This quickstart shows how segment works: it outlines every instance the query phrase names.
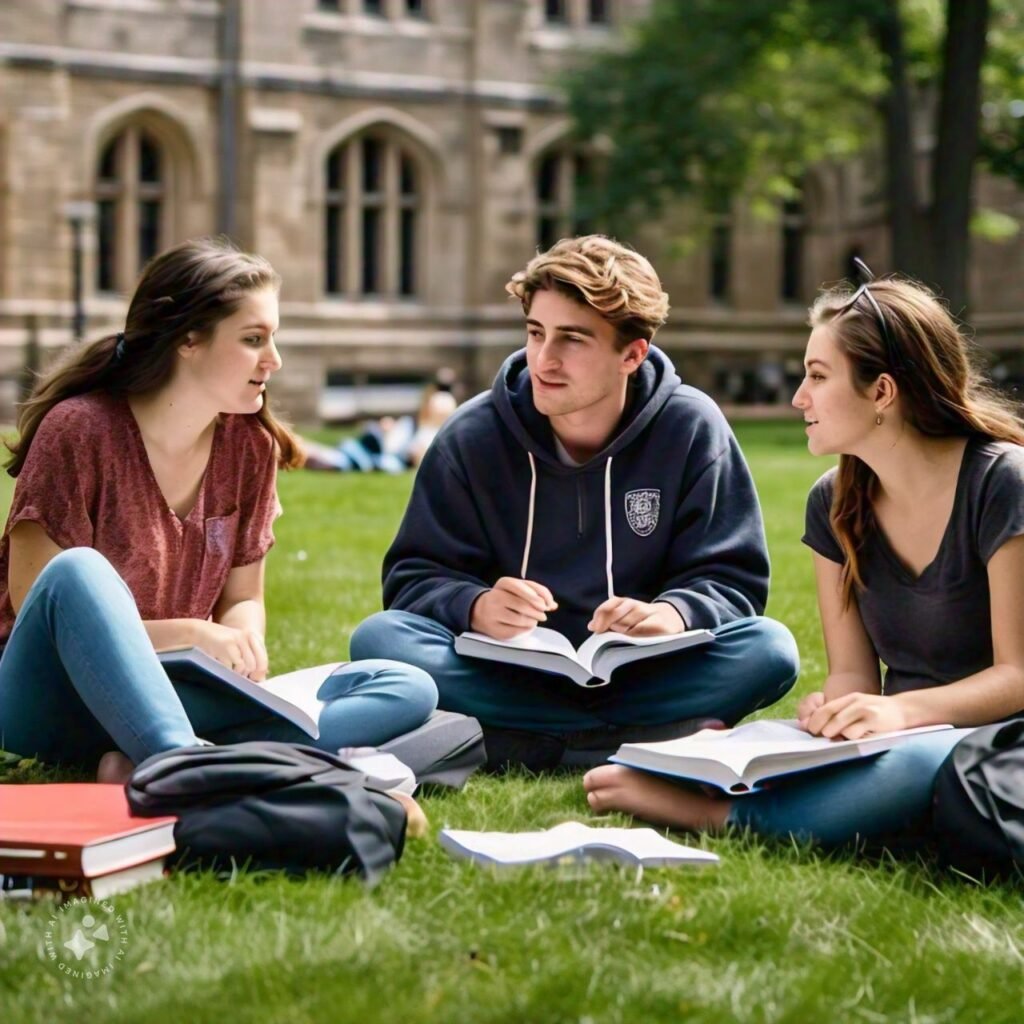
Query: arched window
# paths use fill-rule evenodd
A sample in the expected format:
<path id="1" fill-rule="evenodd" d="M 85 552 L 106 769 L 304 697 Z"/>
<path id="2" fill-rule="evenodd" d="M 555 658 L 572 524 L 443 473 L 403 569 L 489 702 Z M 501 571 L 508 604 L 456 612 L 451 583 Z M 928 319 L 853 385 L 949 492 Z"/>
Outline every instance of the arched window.
<path id="1" fill-rule="evenodd" d="M 129 291 L 143 264 L 167 245 L 167 159 L 158 141 L 143 128 L 131 125 L 107 142 L 100 154 L 96 172 L 97 235 L 96 288 L 101 292 Z"/>
<path id="2" fill-rule="evenodd" d="M 544 18 L 547 23 L 560 24 L 564 24 L 568 22 L 568 14 L 566 4 L 566 0 L 544 0 Z"/>
<path id="3" fill-rule="evenodd" d="M 727 194 L 716 194 L 712 199 L 710 206 L 709 259 L 708 266 L 709 271 L 708 282 L 709 295 L 715 303 L 728 304 L 732 296 L 733 250 L 733 226 L 732 197 Z"/>
<path id="4" fill-rule="evenodd" d="M 411 297 L 419 292 L 422 192 L 421 177 L 416 159 L 394 137 L 370 131 L 331 150 L 326 162 L 325 223 L 325 290 L 329 295 Z"/>
<path id="5" fill-rule="evenodd" d="M 782 206 L 781 225 L 781 265 L 780 294 L 783 302 L 798 303 L 803 300 L 804 247 L 806 222 L 805 211 L 802 194 L 785 201 Z"/>
<path id="6" fill-rule="evenodd" d="M 538 160 L 535 184 L 536 210 L 537 214 L 536 239 L 538 247 L 543 251 L 549 248 L 561 237 L 590 233 L 595 230 L 592 219 L 585 207 L 586 198 L 593 180 L 593 161 L 590 156 L 571 147 L 561 147 L 547 152 Z"/>

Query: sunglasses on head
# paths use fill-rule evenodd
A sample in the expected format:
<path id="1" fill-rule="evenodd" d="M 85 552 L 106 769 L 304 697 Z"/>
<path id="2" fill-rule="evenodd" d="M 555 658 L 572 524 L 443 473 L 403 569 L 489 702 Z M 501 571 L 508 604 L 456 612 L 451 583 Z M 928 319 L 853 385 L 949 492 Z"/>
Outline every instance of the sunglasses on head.
<path id="1" fill-rule="evenodd" d="M 853 257 L 853 262 L 863 281 L 850 298 L 837 312 L 837 317 L 855 307 L 862 297 L 865 297 L 872 308 L 887 355 L 887 360 L 893 374 L 904 372 L 908 368 L 907 361 L 903 359 L 880 305 L 869 287 L 875 276 L 865 262 L 858 257 Z"/>

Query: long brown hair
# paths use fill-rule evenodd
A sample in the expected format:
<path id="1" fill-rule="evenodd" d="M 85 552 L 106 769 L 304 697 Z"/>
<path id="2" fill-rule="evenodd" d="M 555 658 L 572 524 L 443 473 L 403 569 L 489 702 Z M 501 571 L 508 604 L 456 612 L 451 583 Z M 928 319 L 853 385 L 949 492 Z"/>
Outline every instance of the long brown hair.
<path id="1" fill-rule="evenodd" d="M 1024 445 L 1024 427 L 1017 406 L 997 392 L 975 364 L 969 342 L 943 303 L 925 286 L 908 280 L 882 279 L 868 285 L 884 317 L 892 348 L 887 348 L 875 310 L 865 295 L 851 305 L 853 292 L 843 286 L 822 292 L 810 309 L 809 326 L 829 325 L 839 348 L 849 361 L 854 385 L 865 394 L 883 373 L 891 375 L 897 383 L 900 410 L 907 422 L 924 435 L 935 437 L 982 435 L 995 440 Z M 856 587 L 863 587 L 857 556 L 874 524 L 873 504 L 879 483 L 873 470 L 857 456 L 841 454 L 830 513 L 831 526 L 845 557 L 841 578 L 844 602 L 849 605 Z M 893 367 L 894 354 L 900 365 Z"/>
<path id="2" fill-rule="evenodd" d="M 38 380 L 28 400 L 18 409 L 18 439 L 6 445 L 12 453 L 6 469 L 13 478 L 19 474 L 40 423 L 52 407 L 66 398 L 98 390 L 121 396 L 147 394 L 165 385 L 172 375 L 178 350 L 190 332 L 202 338 L 208 337 L 219 322 L 235 313 L 245 293 L 280 286 L 280 277 L 264 258 L 239 251 L 229 240 L 221 238 L 202 238 L 177 245 L 156 256 L 145 266 L 128 310 L 124 332 L 105 336 L 65 352 L 56 365 Z M 262 407 L 255 415 L 275 441 L 280 466 L 288 468 L 301 464 L 302 456 L 296 437 L 270 410 L 266 393 Z"/>

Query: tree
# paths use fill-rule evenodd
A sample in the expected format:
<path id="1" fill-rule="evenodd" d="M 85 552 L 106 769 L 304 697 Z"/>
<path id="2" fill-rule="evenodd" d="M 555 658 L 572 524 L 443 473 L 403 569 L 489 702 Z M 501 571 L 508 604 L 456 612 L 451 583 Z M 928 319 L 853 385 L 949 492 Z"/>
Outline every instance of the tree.
<path id="1" fill-rule="evenodd" d="M 1003 34 L 1003 75 L 993 77 L 992 87 L 1024 95 L 1019 59 L 1024 22 L 1021 0 L 944 0 L 883 0 L 657 0 L 648 18 L 636 25 L 623 51 L 598 55 L 566 78 L 569 106 L 581 138 L 606 137 L 611 143 L 603 189 L 586 197 L 596 214 L 618 226 L 654 212 L 671 200 L 691 193 L 711 206 L 741 187 L 760 197 L 782 198 L 808 166 L 823 159 L 849 157 L 881 135 L 894 267 L 939 286 L 955 311 L 965 308 L 972 177 L 980 147 L 982 74 L 988 28 L 996 19 Z M 935 141 L 927 191 L 918 183 L 915 127 L 930 99 L 935 110 L 931 134 Z M 984 155 L 996 172 L 1020 165 L 1004 133 L 1003 147 L 985 142 Z"/>
<path id="2" fill-rule="evenodd" d="M 1009 18 L 997 19 L 989 36 L 989 54 L 983 72 L 987 96 L 982 108 L 984 126 L 981 138 L 981 154 L 990 169 L 1013 180 L 1024 189 L 1024 37 L 1024 2 L 1020 2 L 1021 12 L 1015 20 Z"/>

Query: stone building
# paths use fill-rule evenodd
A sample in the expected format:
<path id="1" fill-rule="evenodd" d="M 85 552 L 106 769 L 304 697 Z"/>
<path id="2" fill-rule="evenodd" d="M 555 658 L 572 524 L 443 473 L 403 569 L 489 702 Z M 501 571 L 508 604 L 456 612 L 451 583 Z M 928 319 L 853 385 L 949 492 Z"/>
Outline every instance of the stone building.
<path id="1" fill-rule="evenodd" d="M 572 190 L 588 159 L 572 148 L 553 77 L 579 50 L 615 45 L 624 23 L 643 14 L 650 0 L 10 0 L 0 7 L 0 367 L 10 401 L 22 368 L 70 341 L 77 326 L 87 336 L 119 328 L 139 264 L 164 246 L 190 236 L 223 231 L 269 258 L 283 275 L 281 345 L 285 363 L 274 394 L 295 419 L 313 420 L 330 393 L 348 400 L 373 393 L 361 385 L 409 386 L 445 363 L 458 370 L 470 390 L 487 385 L 502 357 L 522 342 L 521 314 L 503 293 L 504 282 L 538 247 L 574 230 Z M 688 379 L 727 398 L 783 400 L 804 346 L 804 306 L 820 282 L 840 278 L 854 250 L 884 265 L 885 240 L 877 186 L 858 163 L 811 173 L 801 201 L 788 204 L 777 223 L 758 222 L 741 204 L 717 217 L 707 244 L 681 253 L 662 224 L 631 240 L 655 259 L 672 299 L 673 316 L 659 338 Z M 971 291 L 980 342 L 1012 360 L 1024 341 L 1024 240 L 975 244 Z M 980 203 L 1024 217 L 1024 196 L 1005 182 L 980 180 Z"/>

